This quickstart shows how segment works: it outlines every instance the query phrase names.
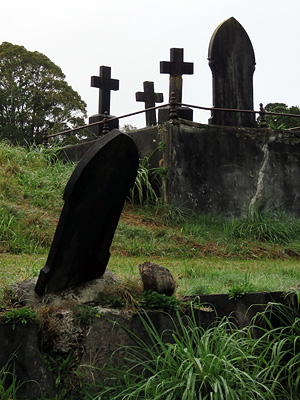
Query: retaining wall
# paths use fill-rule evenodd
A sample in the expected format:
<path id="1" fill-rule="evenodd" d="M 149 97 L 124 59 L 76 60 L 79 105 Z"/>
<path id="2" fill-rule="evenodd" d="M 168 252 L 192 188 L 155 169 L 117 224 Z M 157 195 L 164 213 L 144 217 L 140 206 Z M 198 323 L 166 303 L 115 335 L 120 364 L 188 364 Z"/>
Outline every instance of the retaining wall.
<path id="1" fill-rule="evenodd" d="M 163 194 L 167 203 L 192 209 L 201 213 L 209 213 L 240 217 L 247 213 L 249 208 L 278 209 L 300 216 L 300 133 L 281 130 L 277 130 L 215 126 L 199 124 L 187 121 L 179 120 L 154 127 L 138 130 L 129 134 L 135 141 L 141 156 L 149 155 L 156 149 L 159 142 L 165 142 L 165 151 L 155 151 L 152 159 L 152 166 L 165 166 L 169 172 L 162 186 Z M 85 143 L 81 149 L 80 145 L 64 149 L 70 159 L 74 159 L 72 150 L 78 159 L 80 153 L 79 149 L 86 151 L 88 144 Z"/>

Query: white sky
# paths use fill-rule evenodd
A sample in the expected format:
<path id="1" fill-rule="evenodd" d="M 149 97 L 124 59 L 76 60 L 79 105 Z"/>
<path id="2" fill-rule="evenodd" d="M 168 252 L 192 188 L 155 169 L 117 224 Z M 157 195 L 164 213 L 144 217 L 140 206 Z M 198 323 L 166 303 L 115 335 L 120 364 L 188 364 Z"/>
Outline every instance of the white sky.
<path id="1" fill-rule="evenodd" d="M 67 81 L 81 96 L 86 103 L 89 116 L 98 112 L 98 89 L 90 87 L 90 76 L 99 74 L 99 65 L 111 66 L 113 78 L 120 80 L 120 90 L 111 94 L 111 114 L 117 116 L 142 109 L 144 104 L 135 102 L 135 92 L 143 90 L 143 81 L 154 81 L 156 92 L 163 92 L 165 103 L 168 99 L 169 75 L 159 73 L 159 61 L 169 61 L 171 47 L 184 48 L 184 61 L 194 62 L 194 75 L 184 75 L 183 80 L 183 102 L 204 106 L 212 106 L 212 76 L 207 60 L 208 45 L 215 28 L 222 22 L 232 16 L 237 19 L 247 32 L 252 42 L 256 59 L 256 69 L 254 75 L 254 109 L 259 109 L 259 103 L 284 102 L 289 106 L 296 105 L 300 106 L 300 25 L 299 21 L 300 1 L 296 0 L 201 0 L 51 0 L 13 0 L 1 2 L 0 27 L 1 42 L 5 41 L 22 46 L 31 51 L 36 50 L 44 54 L 62 69 Z M 120 121 L 120 125 L 130 124 L 140 127 L 145 126 L 145 116 L 137 116 Z M 194 111 L 194 121 L 206 123 L 211 113 L 206 112 Z"/>

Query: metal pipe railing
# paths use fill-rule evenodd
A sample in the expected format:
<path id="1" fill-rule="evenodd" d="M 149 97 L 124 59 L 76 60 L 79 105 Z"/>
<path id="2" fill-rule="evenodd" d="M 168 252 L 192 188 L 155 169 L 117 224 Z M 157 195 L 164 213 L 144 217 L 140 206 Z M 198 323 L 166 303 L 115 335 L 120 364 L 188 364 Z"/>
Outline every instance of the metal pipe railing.
<path id="1" fill-rule="evenodd" d="M 130 113 L 122 115 L 117 117 L 107 118 L 106 122 L 108 122 L 128 117 L 140 114 L 148 111 L 155 110 L 161 108 L 166 107 L 170 105 L 170 103 L 167 103 L 162 105 L 145 109 Z M 103 120 L 88 124 L 85 125 L 80 127 L 69 129 L 64 131 L 49 135 L 47 135 L 48 138 L 52 138 L 61 135 L 77 131 L 94 126 L 99 125 L 104 123 L 104 122 L 105 117 Z"/>
<path id="2" fill-rule="evenodd" d="M 223 108 L 209 107 L 199 106 L 183 103 L 177 103 L 175 97 L 172 92 L 170 100 L 170 103 L 165 103 L 165 104 L 153 107 L 122 115 L 117 117 L 107 118 L 107 112 L 103 120 L 88 124 L 83 126 L 70 129 L 60 132 L 48 135 L 46 133 L 43 137 L 44 146 L 48 146 L 48 140 L 52 138 L 66 134 L 75 132 L 91 127 L 98 125 L 103 124 L 105 128 L 105 131 L 108 131 L 108 123 L 111 121 L 117 120 L 147 112 L 148 111 L 154 110 L 166 107 L 170 107 L 170 120 L 177 119 L 176 108 L 178 106 L 182 106 L 197 109 L 209 111 L 237 112 L 250 113 L 255 114 L 259 114 L 261 118 L 261 127 L 267 127 L 267 124 L 265 120 L 265 115 L 273 115 L 300 118 L 300 114 L 284 113 L 268 112 L 264 110 L 262 103 L 260 105 L 260 111 L 253 110 L 237 109 Z"/>

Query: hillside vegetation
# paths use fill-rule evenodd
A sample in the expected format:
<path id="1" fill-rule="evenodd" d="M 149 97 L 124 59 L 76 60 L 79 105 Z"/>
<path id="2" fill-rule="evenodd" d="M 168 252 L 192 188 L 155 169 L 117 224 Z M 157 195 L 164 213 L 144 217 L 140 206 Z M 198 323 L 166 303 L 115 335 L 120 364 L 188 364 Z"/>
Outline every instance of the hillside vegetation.
<path id="1" fill-rule="evenodd" d="M 300 280 L 299 260 L 300 256 L 300 220 L 284 214 L 257 213 L 240 221 L 205 215 L 195 215 L 191 211 L 162 205 L 159 201 L 141 206 L 133 205 L 129 199 L 124 208 L 111 248 L 112 255 L 108 268 L 125 279 L 138 279 L 138 264 L 145 261 L 154 261 L 169 268 L 177 280 L 178 293 L 192 294 L 226 292 L 236 285 L 246 285 L 249 290 L 284 290 L 297 285 Z M 10 146 L 2 142 L 0 146 L 0 282 L 6 284 L 18 279 L 24 279 L 37 275 L 44 264 L 48 253 L 63 204 L 62 198 L 65 185 L 75 167 L 74 163 L 63 163 L 56 156 L 54 150 L 47 150 L 42 147 L 29 149 Z"/>

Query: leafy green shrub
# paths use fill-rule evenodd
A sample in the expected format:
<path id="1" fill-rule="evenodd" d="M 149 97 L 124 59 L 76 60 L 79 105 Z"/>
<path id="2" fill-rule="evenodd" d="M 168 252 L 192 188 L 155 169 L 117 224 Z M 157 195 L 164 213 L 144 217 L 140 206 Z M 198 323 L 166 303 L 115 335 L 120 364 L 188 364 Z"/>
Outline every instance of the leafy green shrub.
<path id="1" fill-rule="evenodd" d="M 254 291 L 253 290 L 253 286 L 250 282 L 250 274 L 248 273 L 246 273 L 243 281 L 235 283 L 230 289 L 229 292 L 229 299 L 237 300 L 237 299 L 242 297 L 248 292 Z"/>
<path id="2" fill-rule="evenodd" d="M 57 355 L 53 357 L 48 354 L 43 354 L 43 358 L 47 365 L 49 370 L 54 374 L 55 378 L 55 383 L 56 387 L 60 387 L 61 390 L 66 391 L 66 388 L 62 387 L 70 378 L 77 367 L 77 364 L 75 360 L 72 352 L 67 355 L 68 356 L 63 356 Z"/>
<path id="3" fill-rule="evenodd" d="M 149 309 L 155 309 L 155 310 L 168 312 L 170 313 L 180 309 L 182 303 L 175 297 L 171 296 L 167 296 L 151 290 L 140 293 L 135 292 L 141 292 L 141 287 L 135 288 L 125 287 L 119 286 L 121 287 L 116 287 L 112 293 L 103 293 L 99 294 L 95 302 L 100 305 L 114 308 L 118 308 Z"/>
<path id="4" fill-rule="evenodd" d="M 90 305 L 77 305 L 72 308 L 74 319 L 78 321 L 79 323 L 87 325 L 91 324 L 95 319 L 100 317 L 100 315 L 97 308 L 94 307 Z"/>
<path id="5" fill-rule="evenodd" d="M 154 291 L 149 290 L 144 292 L 139 296 L 135 296 L 139 307 L 146 309 L 153 309 L 170 313 L 180 309 L 181 303 L 176 297 L 171 296 L 167 296 L 164 294 L 160 294 Z"/>
<path id="6" fill-rule="evenodd" d="M 115 308 L 122 308 L 126 307 L 127 304 L 125 299 L 124 298 L 120 292 L 119 294 L 113 293 L 100 293 L 97 298 L 96 300 L 100 305 Z"/>
<path id="7" fill-rule="evenodd" d="M 24 325 L 31 323 L 36 321 L 38 316 L 35 312 L 30 309 L 26 307 L 23 307 L 19 308 L 12 308 L 8 311 L 7 311 L 0 315 L 1 320 L 6 323 L 12 325 L 13 329 L 15 329 L 16 325 L 16 324 L 20 323 Z"/>

